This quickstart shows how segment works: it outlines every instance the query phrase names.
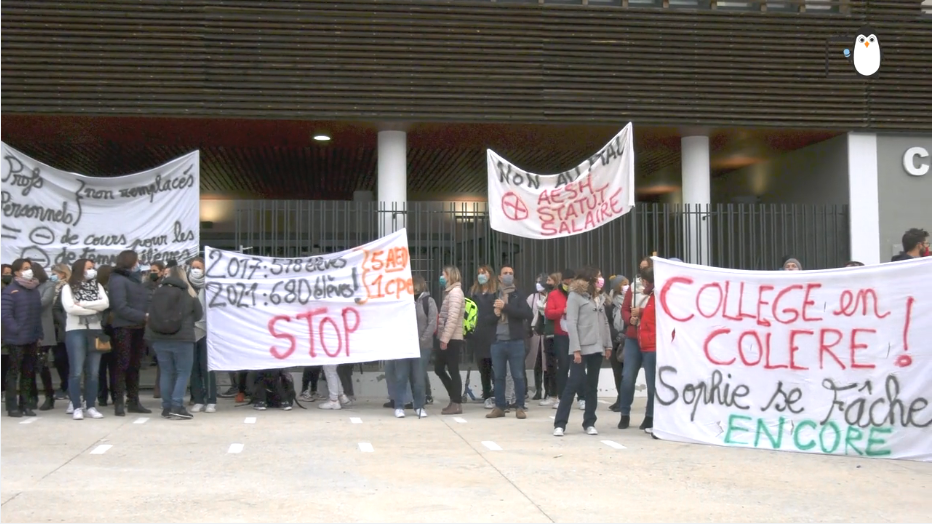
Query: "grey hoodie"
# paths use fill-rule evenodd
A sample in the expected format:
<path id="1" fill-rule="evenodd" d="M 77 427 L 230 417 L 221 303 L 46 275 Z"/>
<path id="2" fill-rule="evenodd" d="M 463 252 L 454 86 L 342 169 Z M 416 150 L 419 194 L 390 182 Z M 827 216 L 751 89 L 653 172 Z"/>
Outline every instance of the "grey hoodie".
<path id="1" fill-rule="evenodd" d="M 581 280 L 574 280 L 570 286 L 566 309 L 566 324 L 569 337 L 569 353 L 572 354 L 578 350 L 583 355 L 599 353 L 612 348 L 611 335 L 601 296 L 591 297 L 588 291 L 588 282 Z"/>

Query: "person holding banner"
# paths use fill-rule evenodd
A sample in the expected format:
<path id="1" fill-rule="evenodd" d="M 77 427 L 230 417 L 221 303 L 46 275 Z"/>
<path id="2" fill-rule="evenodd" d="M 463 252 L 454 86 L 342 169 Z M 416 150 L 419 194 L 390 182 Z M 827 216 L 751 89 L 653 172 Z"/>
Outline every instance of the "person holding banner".
<path id="1" fill-rule="evenodd" d="M 440 342 L 440 346 L 435 363 L 435 371 L 448 393 L 451 403 L 441 411 L 441 415 L 450 415 L 463 414 L 461 405 L 463 390 L 462 380 L 459 370 L 459 364 L 464 344 L 463 332 L 464 322 L 465 297 L 461 287 L 461 272 L 456 266 L 445 266 L 439 281 L 440 285 L 444 290 L 444 295 L 438 320 L 438 331 Z"/>
<path id="2" fill-rule="evenodd" d="M 647 300 L 642 310 L 638 327 L 638 341 L 641 353 L 648 393 L 648 398 L 644 421 L 639 428 L 652 435 L 652 420 L 655 391 L 656 369 L 656 315 L 655 310 L 653 266 L 651 265 L 641 271 L 641 279 L 645 281 L 644 290 Z"/>
<path id="3" fill-rule="evenodd" d="M 622 308 L 622 320 L 626 327 L 623 355 L 624 364 L 619 404 L 620 420 L 617 429 L 627 429 L 630 424 L 630 412 L 633 401 L 637 376 L 641 369 L 643 364 L 642 352 L 638 341 L 638 323 L 643 308 L 646 304 L 649 297 L 645 290 L 646 282 L 639 276 L 626 292 Z M 651 257 L 645 257 L 639 264 L 640 274 L 652 266 Z M 648 413 L 652 415 L 653 391 L 650 381 L 649 389 Z M 640 429 L 646 429 L 650 423 L 647 416 Z"/>
<path id="4" fill-rule="evenodd" d="M 571 285 L 566 307 L 566 327 L 569 337 L 569 351 L 573 357 L 569 375 L 554 422 L 554 436 L 560 437 L 564 436 L 569 414 L 572 408 L 572 398 L 580 386 L 584 385 L 586 406 L 583 421 L 583 428 L 588 435 L 598 435 L 595 425 L 597 418 L 595 413 L 598 402 L 598 383 L 603 358 L 607 360 L 612 357 L 612 341 L 601 290 L 604 286 L 604 279 L 599 270 L 593 267 L 585 267 L 578 272 L 575 279 Z"/>

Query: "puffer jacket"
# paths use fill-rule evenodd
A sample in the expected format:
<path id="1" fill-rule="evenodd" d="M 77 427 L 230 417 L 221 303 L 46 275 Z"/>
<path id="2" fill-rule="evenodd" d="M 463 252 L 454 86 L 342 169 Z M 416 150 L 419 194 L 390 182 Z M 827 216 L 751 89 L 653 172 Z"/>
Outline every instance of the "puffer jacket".
<path id="1" fill-rule="evenodd" d="M 108 287 L 111 311 L 113 315 L 112 327 L 134 327 L 138 328 L 144 326 L 149 300 L 151 295 L 139 279 L 138 275 L 124 269 L 116 269 L 111 275 Z"/>
<path id="2" fill-rule="evenodd" d="M 22 286 L 14 279 L 10 284 L 3 288 L 0 305 L 2 320 L 2 340 L 3 344 L 19 346 L 33 344 L 43 338 L 41 297 L 38 288 L 28 289 Z"/>
<path id="3" fill-rule="evenodd" d="M 460 283 L 447 284 L 445 291 L 439 316 L 438 334 L 441 343 L 447 343 L 451 340 L 463 340 L 463 333 L 465 298 Z"/>
<path id="4" fill-rule="evenodd" d="M 567 336 L 568 334 L 561 325 L 561 320 L 566 311 L 568 296 L 568 292 L 563 289 L 561 285 L 549 293 L 545 308 L 545 317 L 554 323 L 553 330 L 555 335 Z"/>
<path id="5" fill-rule="evenodd" d="M 569 337 L 569 354 L 579 351 L 583 355 L 599 353 L 612 348 L 611 336 L 601 295 L 591 296 L 588 290 L 588 282 L 576 279 L 571 285 L 566 308 L 566 324 Z"/>

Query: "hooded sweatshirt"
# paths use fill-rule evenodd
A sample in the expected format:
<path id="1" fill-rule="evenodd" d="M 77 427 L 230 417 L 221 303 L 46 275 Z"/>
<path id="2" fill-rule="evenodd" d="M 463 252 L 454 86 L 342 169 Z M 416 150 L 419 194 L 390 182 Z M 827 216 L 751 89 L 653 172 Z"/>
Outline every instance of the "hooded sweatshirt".
<path id="1" fill-rule="evenodd" d="M 588 282 L 576 279 L 571 283 L 566 308 L 566 324 L 569 337 L 569 354 L 579 351 L 583 355 L 596 354 L 612 348 L 612 341 L 601 295 L 591 296 L 588 290 Z"/>

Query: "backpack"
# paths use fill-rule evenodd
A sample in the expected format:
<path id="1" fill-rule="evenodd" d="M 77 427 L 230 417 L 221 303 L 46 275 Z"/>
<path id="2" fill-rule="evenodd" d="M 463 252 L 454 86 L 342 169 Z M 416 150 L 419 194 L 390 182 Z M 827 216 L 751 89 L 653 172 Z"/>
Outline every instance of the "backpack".
<path id="1" fill-rule="evenodd" d="M 182 320 L 186 311 L 184 299 L 189 297 L 187 292 L 177 287 L 169 285 L 161 285 L 153 293 L 148 312 L 148 326 L 153 332 L 165 335 L 172 335 L 178 333 L 183 327 Z"/>
<path id="2" fill-rule="evenodd" d="M 474 301 L 468 298 L 465 298 L 464 309 L 464 317 L 463 332 L 464 336 L 468 334 L 472 334 L 476 328 L 477 322 L 478 307 Z"/>

